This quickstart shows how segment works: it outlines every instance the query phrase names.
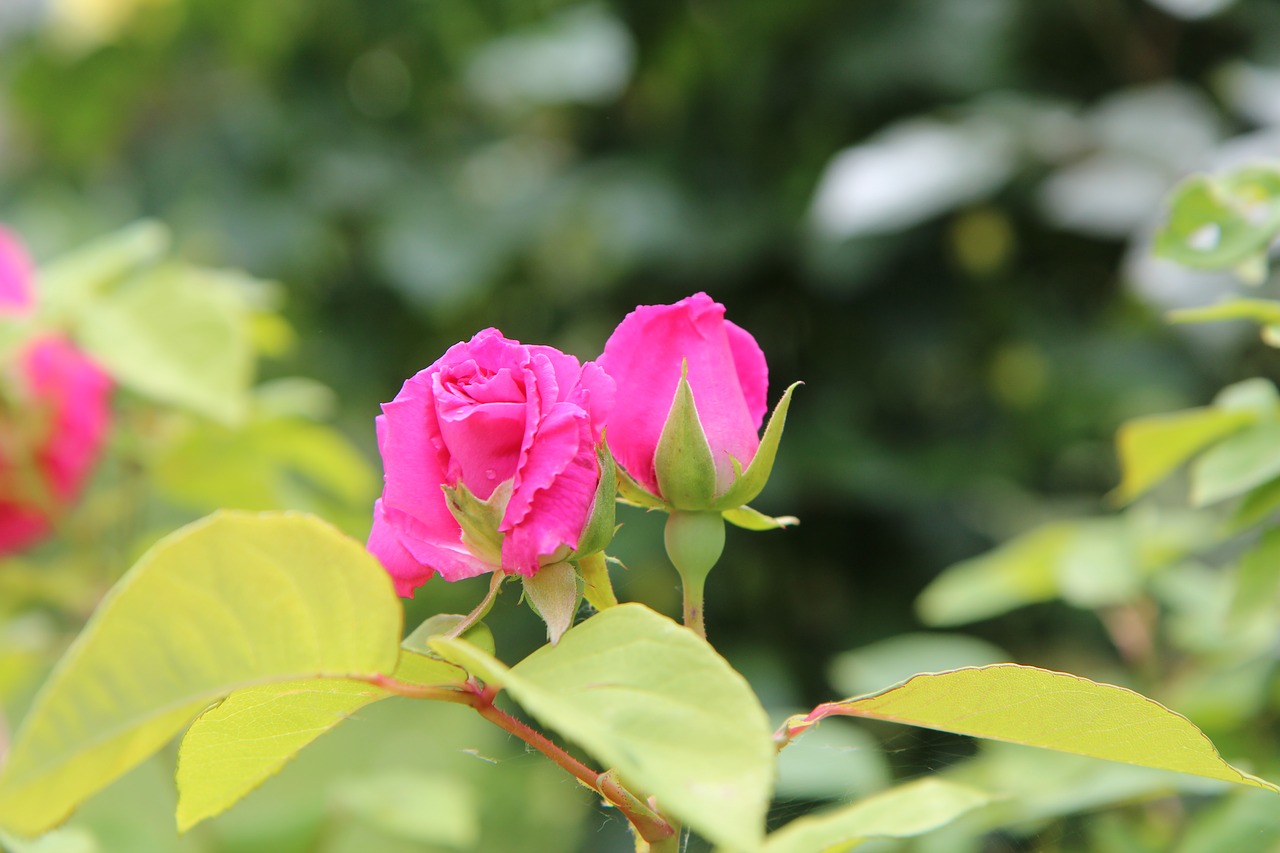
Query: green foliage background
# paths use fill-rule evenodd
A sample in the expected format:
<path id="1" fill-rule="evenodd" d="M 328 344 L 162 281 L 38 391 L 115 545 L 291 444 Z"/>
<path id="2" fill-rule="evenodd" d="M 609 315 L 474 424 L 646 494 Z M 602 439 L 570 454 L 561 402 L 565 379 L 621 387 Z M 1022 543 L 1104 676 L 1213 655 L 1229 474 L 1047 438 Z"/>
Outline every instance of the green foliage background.
<path id="1" fill-rule="evenodd" d="M 592 358 L 627 309 L 706 290 L 759 339 L 771 363 L 771 400 L 802 379 L 773 480 L 757 507 L 802 518 L 800 528 L 766 534 L 731 533 L 725 559 L 708 581 L 708 634 L 776 709 L 794 709 L 841 696 L 828 677 L 832 656 L 921 626 L 912 601 L 941 569 L 1047 520 L 1102 512 L 1119 477 L 1111 439 L 1125 418 L 1207 403 L 1221 385 L 1253 375 L 1276 376 L 1275 357 L 1247 330 L 1170 329 L 1160 317 L 1165 308 L 1207 303 L 1235 285 L 1224 275 L 1179 273 L 1142 259 L 1163 198 L 1180 176 L 1242 154 L 1277 157 L 1275 81 L 1280 67 L 1280 10 L 1270 0 L 1200 3 L 1217 14 L 1194 18 L 1195 2 L 955 0 L 598 3 L 408 0 L 118 0 L 120 24 L 86 35 L 84 3 L 18 3 L 0 14 L 0 220 L 11 223 L 44 258 L 146 216 L 170 225 L 184 258 L 283 282 L 299 346 L 265 365 L 266 377 L 303 374 L 337 390 L 341 428 L 374 460 L 372 417 L 406 377 L 485 325 Z M 1127 670 L 1102 621 L 1086 610 L 1049 601 L 967 629 L 1011 659 L 1146 687 L 1165 682 Z M 654 518 L 622 512 L 620 596 L 679 605 Z M 1070 850 L 1132 835 L 1161 850 L 1160 821 L 1143 814 L 1112 828 L 1049 830 L 1019 849 Z M 852 213 L 832 201 L 834 157 L 868 143 L 898 157 L 873 161 L 880 191 L 863 188 Z M 969 751 L 959 740 L 923 736 L 889 743 L 893 771 L 910 778 Z M 537 645 L 542 628 L 505 600 L 504 620 L 492 620 L 506 661 Z M 465 610 L 481 589 L 430 584 L 410 607 L 408 625 L 436 610 Z M 856 789 L 847 769 L 845 787 L 797 782 L 801 803 Z M 622 838 L 583 832 L 583 850 L 608 849 Z"/>

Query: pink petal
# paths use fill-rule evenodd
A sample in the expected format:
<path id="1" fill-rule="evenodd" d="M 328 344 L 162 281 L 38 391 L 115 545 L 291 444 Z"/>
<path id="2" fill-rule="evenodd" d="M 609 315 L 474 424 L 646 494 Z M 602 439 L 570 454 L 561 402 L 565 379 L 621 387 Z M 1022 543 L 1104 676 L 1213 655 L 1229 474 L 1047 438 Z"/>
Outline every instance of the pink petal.
<path id="1" fill-rule="evenodd" d="M 763 423 L 764 417 L 768 409 L 768 372 L 766 359 L 762 350 L 752 335 L 732 322 L 725 320 L 725 327 L 738 378 L 750 416 L 758 432 Z"/>
<path id="2" fill-rule="evenodd" d="M 684 362 L 688 364 L 688 379 L 702 426 L 712 449 L 721 489 L 725 489 L 733 476 L 730 454 L 746 466 L 758 447 L 758 419 L 748 406 L 723 316 L 724 308 L 701 292 L 672 305 L 640 306 L 625 318 L 607 342 L 598 364 L 613 378 L 619 390 L 616 403 L 607 423 L 609 444 L 619 462 L 633 478 L 657 494 L 658 488 L 652 459 L 674 397 Z M 759 370 L 745 351 L 742 356 L 750 380 L 753 404 L 758 403 Z"/>
<path id="3" fill-rule="evenodd" d="M 592 427 L 584 416 L 560 422 L 577 427 L 576 453 L 547 486 L 530 494 L 528 509 L 523 518 L 506 530 L 503 548 L 503 561 L 505 566 L 521 574 L 532 576 L 539 566 L 539 558 L 551 555 L 563 545 L 575 549 L 591 512 L 599 477 L 599 468 L 592 436 Z"/>

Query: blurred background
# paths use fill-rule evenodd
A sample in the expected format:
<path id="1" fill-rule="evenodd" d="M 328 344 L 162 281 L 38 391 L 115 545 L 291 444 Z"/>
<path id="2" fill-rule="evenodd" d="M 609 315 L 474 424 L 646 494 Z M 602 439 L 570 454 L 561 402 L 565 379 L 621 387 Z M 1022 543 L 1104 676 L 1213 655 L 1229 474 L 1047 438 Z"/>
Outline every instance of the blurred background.
<path id="1" fill-rule="evenodd" d="M 903 0 L 891 2 L 657 0 L 586 3 L 551 0 L 4 0 L 0 4 L 0 213 L 42 260 L 145 217 L 169 226 L 181 257 L 281 283 L 297 346 L 261 365 L 260 377 L 307 375 L 336 390 L 336 424 L 376 467 L 372 417 L 407 377 L 486 325 L 592 359 L 628 309 L 706 291 L 759 340 L 771 367 L 771 401 L 800 379 L 775 477 L 757 507 L 802 518 L 799 528 L 761 535 L 731 530 L 726 558 L 708 582 L 708 634 L 777 710 L 811 705 L 850 691 L 831 683 L 835 655 L 923 627 L 912 602 L 941 570 L 1049 519 L 1105 512 L 1118 474 L 1112 442 L 1116 426 L 1133 416 L 1206 403 L 1222 384 L 1275 370 L 1275 360 L 1250 332 L 1230 326 L 1171 328 L 1162 319 L 1168 308 L 1209 303 L 1238 286 L 1230 276 L 1189 272 L 1149 257 L 1148 242 L 1168 191 L 1186 173 L 1280 155 L 1280 5 L 1271 0 Z M 1021 662 L 1113 677 L 1121 659 L 1103 620 L 1052 601 L 969 626 L 968 633 Z M 968 753 L 968 745 L 914 733 L 876 742 L 859 733 L 825 748 L 850 793 L 926 772 Z M 678 611 L 676 579 L 657 546 L 657 520 L 626 511 L 617 543 L 619 595 Z M 559 850 L 626 850 L 623 832 L 553 774 L 531 776 L 577 834 Z M 275 835 L 255 835 L 250 817 L 184 844 L 239 838 L 228 850 L 329 850 L 313 807 Z M 510 599 L 496 626 L 501 656 L 512 661 L 539 642 L 540 627 Z M 467 610 L 481 587 L 430 584 L 412 602 L 410 623 L 437 610 Z M 781 819 L 836 794 L 813 776 L 796 779 Z M 1006 840 L 973 850 L 1068 849 L 1093 837 L 1076 828 L 1048 842 Z M 536 759 L 512 750 L 497 768 L 529 771 Z M 431 746 L 452 763 L 468 741 Z"/>

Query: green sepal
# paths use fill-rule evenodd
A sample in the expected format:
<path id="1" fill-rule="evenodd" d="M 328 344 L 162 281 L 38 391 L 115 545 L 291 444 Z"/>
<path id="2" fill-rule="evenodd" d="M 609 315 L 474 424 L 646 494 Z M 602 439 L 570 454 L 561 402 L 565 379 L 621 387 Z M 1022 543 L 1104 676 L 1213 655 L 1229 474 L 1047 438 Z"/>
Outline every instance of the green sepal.
<path id="1" fill-rule="evenodd" d="M 618 604 L 612 585 L 608 569 L 608 557 L 601 551 L 580 558 L 577 562 L 578 569 L 583 581 L 583 595 L 589 604 L 599 612 Z"/>
<path id="2" fill-rule="evenodd" d="M 692 391 L 687 379 L 687 366 L 686 362 L 669 412 L 656 446 L 654 459 L 655 473 L 660 492 L 666 504 L 676 509 L 701 510 L 710 508 L 714 501 L 717 484 L 716 469 L 712 451 L 698 416 Z"/>
<path id="3" fill-rule="evenodd" d="M 665 502 L 658 496 L 653 494 L 641 485 L 620 465 L 615 464 L 616 480 L 618 495 L 618 500 L 626 504 L 646 509 L 665 509 Z"/>
<path id="4" fill-rule="evenodd" d="M 740 528 L 755 531 L 763 531 L 783 528 L 799 524 L 799 519 L 793 516 L 772 517 L 764 514 L 746 505 L 727 510 L 721 513 L 724 520 Z"/>
<path id="5" fill-rule="evenodd" d="M 600 475 L 590 515 L 579 537 L 577 549 L 568 559 L 573 560 L 602 551 L 610 544 L 616 529 L 616 510 L 617 474 L 615 462 L 606 445 L 602 442 L 596 449 Z"/>
<path id="6" fill-rule="evenodd" d="M 498 531 L 513 489 L 513 480 L 506 480 L 498 485 L 487 500 L 479 500 L 461 481 L 454 487 L 442 485 L 449 510 L 462 529 L 462 542 L 472 554 L 496 566 L 502 566 L 502 554 L 503 534 Z"/>
<path id="7" fill-rule="evenodd" d="M 554 646 L 571 625 L 577 612 L 580 599 L 577 573 L 569 562 L 559 562 L 541 566 L 535 575 L 522 578 L 525 595 L 530 604 L 547 625 L 549 642 Z"/>
<path id="8" fill-rule="evenodd" d="M 743 506 L 756 498 L 761 492 L 769 479 L 783 432 L 793 392 L 802 382 L 796 382 L 787 388 L 771 415 L 754 458 L 744 472 L 737 460 L 733 460 L 736 476 L 732 485 L 711 507 L 722 511 Z"/>
<path id="9" fill-rule="evenodd" d="M 425 620 L 401 642 L 401 649 L 420 655 L 435 656 L 428 643 L 431 637 L 452 633 L 469 616 L 458 614 L 437 614 Z M 491 631 L 483 621 L 475 621 L 461 632 L 461 637 L 467 641 L 491 654 L 495 654 L 495 642 Z"/>

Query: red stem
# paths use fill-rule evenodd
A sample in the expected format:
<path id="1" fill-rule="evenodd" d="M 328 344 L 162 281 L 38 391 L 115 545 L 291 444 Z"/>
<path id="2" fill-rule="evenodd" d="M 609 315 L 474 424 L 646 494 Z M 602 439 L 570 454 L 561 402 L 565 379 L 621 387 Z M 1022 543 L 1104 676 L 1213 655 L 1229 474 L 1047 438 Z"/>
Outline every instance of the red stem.
<path id="1" fill-rule="evenodd" d="M 482 685 L 473 678 L 460 688 L 416 685 L 383 675 L 376 675 L 365 680 L 393 693 L 411 698 L 436 700 L 469 705 L 485 719 L 520 739 L 543 754 L 622 812 L 645 842 L 652 844 L 672 837 L 676 831 L 672 825 L 623 787 L 612 772 L 600 774 L 575 758 L 544 735 L 496 706 L 493 701 L 499 691 L 497 687 Z"/>

